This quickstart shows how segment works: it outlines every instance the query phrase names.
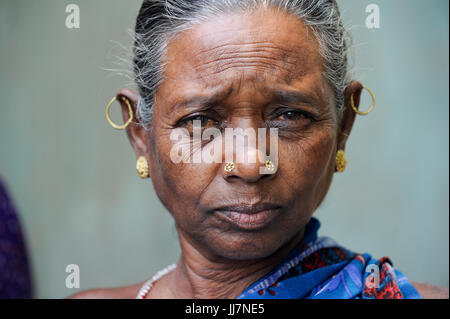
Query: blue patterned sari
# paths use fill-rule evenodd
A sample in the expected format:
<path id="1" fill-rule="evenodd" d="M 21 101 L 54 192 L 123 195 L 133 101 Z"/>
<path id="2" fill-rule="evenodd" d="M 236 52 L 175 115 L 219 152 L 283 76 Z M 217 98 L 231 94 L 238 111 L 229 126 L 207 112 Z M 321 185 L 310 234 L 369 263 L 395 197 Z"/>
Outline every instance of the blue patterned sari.
<path id="1" fill-rule="evenodd" d="M 298 299 L 302 298 L 311 299 L 418 299 L 422 297 L 404 275 L 392 267 L 392 262 L 386 257 L 374 259 L 368 253 L 358 254 L 350 251 L 340 246 L 333 240 L 327 237 L 318 237 L 317 232 L 321 223 L 313 217 L 307 225 L 304 238 L 275 269 L 253 284 L 240 295 L 237 299 Z"/>

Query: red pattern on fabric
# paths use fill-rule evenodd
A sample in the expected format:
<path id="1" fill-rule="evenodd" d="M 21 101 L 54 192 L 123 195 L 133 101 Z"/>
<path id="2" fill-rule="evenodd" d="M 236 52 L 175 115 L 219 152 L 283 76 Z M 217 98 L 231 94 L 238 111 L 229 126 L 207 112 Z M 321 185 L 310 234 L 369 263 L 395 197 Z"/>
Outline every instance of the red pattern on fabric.
<path id="1" fill-rule="evenodd" d="M 403 299 L 404 297 L 398 286 L 395 281 L 392 275 L 392 264 L 388 257 L 381 257 L 378 261 L 381 267 L 379 275 L 379 279 L 380 287 L 375 287 L 375 281 L 372 275 L 367 277 L 363 291 L 364 296 L 369 298 L 380 299 Z"/>
<path id="2" fill-rule="evenodd" d="M 352 253 L 344 249 L 337 247 L 329 248 L 319 250 L 310 255 L 311 256 L 306 257 L 302 263 L 302 272 L 305 273 L 319 268 L 328 266 L 348 259 L 354 255 Z"/>
<path id="3" fill-rule="evenodd" d="M 321 255 L 319 251 L 313 253 L 306 258 L 304 260 L 302 264 L 302 269 L 304 273 L 320 268 L 328 266 L 329 264 Z"/>

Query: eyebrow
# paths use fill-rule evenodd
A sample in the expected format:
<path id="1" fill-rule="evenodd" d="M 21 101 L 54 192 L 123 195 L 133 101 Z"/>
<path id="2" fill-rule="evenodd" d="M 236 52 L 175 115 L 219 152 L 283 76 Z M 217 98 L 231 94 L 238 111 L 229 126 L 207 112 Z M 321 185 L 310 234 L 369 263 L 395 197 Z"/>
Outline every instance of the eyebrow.
<path id="1" fill-rule="evenodd" d="M 218 90 L 211 95 L 196 95 L 177 103 L 173 106 L 172 111 L 174 111 L 179 108 L 185 107 L 191 105 L 198 105 L 210 107 L 216 105 L 227 98 L 233 91 L 233 87 L 230 87 L 224 90 Z"/>
<path id="2" fill-rule="evenodd" d="M 301 91 L 288 91 L 280 89 L 277 89 L 273 90 L 268 90 L 269 93 L 268 93 L 275 102 L 280 103 L 294 104 L 295 103 L 305 103 L 310 104 L 316 107 L 317 107 L 317 103 L 315 99 L 309 95 Z"/>
<path id="3" fill-rule="evenodd" d="M 318 106 L 316 100 L 309 95 L 302 91 L 289 91 L 281 89 L 271 89 L 267 88 L 264 94 L 270 97 L 271 102 L 288 104 L 303 103 L 309 104 L 317 108 Z M 218 90 L 211 95 L 195 95 L 175 104 L 172 109 L 174 112 L 176 109 L 192 105 L 195 105 L 207 107 L 212 107 L 218 104 L 227 98 L 231 94 L 233 90 L 232 85 L 230 87 L 224 90 Z"/>

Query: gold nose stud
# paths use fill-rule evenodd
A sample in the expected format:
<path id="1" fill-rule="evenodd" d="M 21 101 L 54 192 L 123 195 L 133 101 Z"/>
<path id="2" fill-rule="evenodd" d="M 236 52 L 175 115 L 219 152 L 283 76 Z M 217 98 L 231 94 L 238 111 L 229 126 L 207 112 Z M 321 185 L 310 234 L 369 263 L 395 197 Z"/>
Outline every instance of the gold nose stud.
<path id="1" fill-rule="evenodd" d="M 229 162 L 225 164 L 224 169 L 227 172 L 231 172 L 234 168 L 235 166 L 233 162 Z"/>
<path id="2" fill-rule="evenodd" d="M 270 171 L 274 171 L 275 167 L 272 161 L 271 160 L 267 160 L 265 163 L 265 167 Z"/>

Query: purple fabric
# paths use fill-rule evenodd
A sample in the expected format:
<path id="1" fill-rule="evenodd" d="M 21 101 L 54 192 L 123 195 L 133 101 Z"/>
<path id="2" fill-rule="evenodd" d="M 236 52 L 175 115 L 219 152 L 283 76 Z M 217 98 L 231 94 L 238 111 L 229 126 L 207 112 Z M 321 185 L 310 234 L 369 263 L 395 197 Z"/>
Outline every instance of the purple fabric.
<path id="1" fill-rule="evenodd" d="M 25 245 L 19 221 L 13 205 L 6 191 L 6 189 L 0 179 L 0 298 L 4 299 L 21 298 L 31 298 L 31 283 L 29 267 Z"/>

